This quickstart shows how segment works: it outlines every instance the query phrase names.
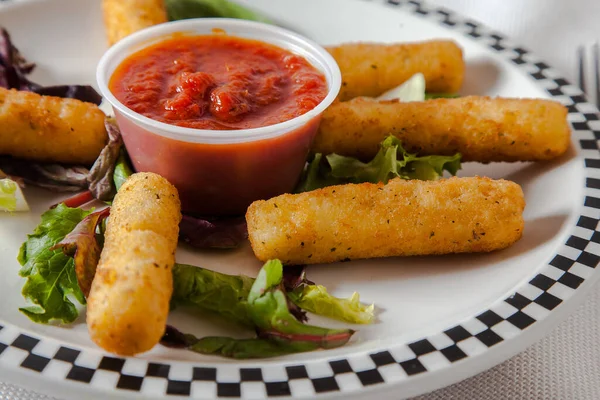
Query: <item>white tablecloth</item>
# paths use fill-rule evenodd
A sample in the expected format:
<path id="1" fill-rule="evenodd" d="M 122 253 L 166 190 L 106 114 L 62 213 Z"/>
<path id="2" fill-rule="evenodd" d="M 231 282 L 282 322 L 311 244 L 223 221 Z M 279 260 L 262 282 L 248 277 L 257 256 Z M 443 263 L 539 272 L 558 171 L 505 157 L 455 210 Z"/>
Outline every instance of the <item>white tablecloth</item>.
<path id="1" fill-rule="evenodd" d="M 574 314 L 549 333 L 547 337 L 524 352 L 494 368 L 457 384 L 420 397 L 413 400 L 498 400 L 502 399 L 523 400 L 575 399 L 580 400 L 600 400 L 600 288 L 599 284 Z M 438 4 L 466 15 L 508 35 L 514 42 L 522 44 L 561 72 L 569 79 L 575 83 L 576 60 L 575 52 L 578 45 L 591 43 L 600 40 L 600 0 L 431 0 L 429 4 Z M 6 383 L 0 383 L 0 400 L 51 399 L 46 396 Z"/>

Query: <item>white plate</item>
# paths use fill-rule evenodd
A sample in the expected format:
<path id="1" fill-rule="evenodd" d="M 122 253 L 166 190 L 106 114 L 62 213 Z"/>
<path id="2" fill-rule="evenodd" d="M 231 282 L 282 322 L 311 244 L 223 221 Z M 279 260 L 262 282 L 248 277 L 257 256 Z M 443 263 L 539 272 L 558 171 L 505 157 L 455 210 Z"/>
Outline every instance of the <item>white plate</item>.
<path id="1" fill-rule="evenodd" d="M 376 303 L 380 310 L 378 323 L 361 328 L 350 343 L 342 348 L 257 361 L 235 361 L 158 347 L 138 358 L 115 358 L 103 353 L 90 341 L 83 318 L 69 328 L 33 324 L 17 310 L 23 303 L 16 253 L 20 244 L 39 222 L 39 215 L 60 197 L 35 189 L 27 190 L 33 211 L 28 214 L 0 215 L 0 256 L 2 263 L 0 326 L 0 378 L 66 398 L 104 398 L 108 395 L 164 398 L 164 394 L 207 398 L 222 396 L 249 398 L 284 396 L 303 397 L 392 393 L 395 398 L 417 395 L 463 379 L 503 361 L 543 336 L 549 328 L 567 315 L 599 275 L 595 269 L 600 251 L 596 229 L 600 213 L 600 159 L 596 140 L 600 130 L 594 107 L 586 103 L 580 92 L 528 52 L 511 44 L 502 36 L 446 11 L 430 8 L 416 1 L 310 0 L 253 0 L 251 5 L 273 16 L 277 21 L 324 44 L 363 40 L 391 42 L 451 37 L 463 46 L 468 67 L 463 94 L 554 98 L 568 106 L 573 127 L 573 146 L 566 156 L 547 164 L 467 164 L 460 175 L 483 175 L 514 180 L 523 187 L 527 199 L 525 237 L 509 249 L 491 254 L 438 257 L 398 258 L 309 267 L 309 277 L 341 297 L 358 289 L 364 301 Z M 94 83 L 95 66 L 106 47 L 99 1 L 55 0 L 6 5 L 0 9 L 0 25 L 6 27 L 25 56 L 39 65 L 31 79 L 45 84 Z M 255 274 L 260 266 L 247 247 L 239 251 L 206 253 L 178 251 L 178 260 L 229 273 Z M 199 335 L 236 333 L 213 321 L 192 320 L 174 312 L 171 320 L 176 326 Z"/>

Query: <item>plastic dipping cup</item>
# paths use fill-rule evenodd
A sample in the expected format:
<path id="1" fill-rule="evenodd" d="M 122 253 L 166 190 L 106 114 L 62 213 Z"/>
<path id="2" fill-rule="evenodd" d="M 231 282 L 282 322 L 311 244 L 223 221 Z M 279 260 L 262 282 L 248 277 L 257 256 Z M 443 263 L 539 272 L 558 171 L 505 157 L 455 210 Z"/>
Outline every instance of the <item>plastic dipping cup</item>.
<path id="1" fill-rule="evenodd" d="M 184 213 L 205 216 L 223 216 L 242 215 L 253 201 L 270 198 L 293 190 L 302 171 L 323 112 L 336 98 L 341 84 L 341 73 L 334 59 L 319 45 L 297 34 L 275 26 L 255 22 L 232 19 L 191 19 L 157 25 L 135 33 L 118 42 L 104 54 L 97 68 L 97 79 L 101 93 L 112 106 L 126 146 L 135 170 L 154 172 L 166 178 L 178 188 Z M 228 35 L 257 40 L 272 44 L 303 57 L 325 76 L 328 92 L 325 98 L 313 109 L 302 115 L 284 122 L 259 128 L 234 130 L 203 130 L 176 126 L 156 121 L 133 111 L 118 101 L 108 88 L 108 83 L 115 69 L 131 54 L 161 41 L 175 33 L 194 35 L 208 35 L 223 29 Z"/>

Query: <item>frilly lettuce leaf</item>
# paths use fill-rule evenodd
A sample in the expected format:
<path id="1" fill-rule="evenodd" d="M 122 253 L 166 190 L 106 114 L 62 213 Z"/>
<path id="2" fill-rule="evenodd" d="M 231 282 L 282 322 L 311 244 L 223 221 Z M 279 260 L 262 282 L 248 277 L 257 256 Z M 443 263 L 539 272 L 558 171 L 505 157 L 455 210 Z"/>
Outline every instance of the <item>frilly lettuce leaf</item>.
<path id="1" fill-rule="evenodd" d="M 289 312 L 288 299 L 283 286 L 283 266 L 280 260 L 270 260 L 261 268 L 247 298 L 249 314 L 257 330 L 259 338 L 268 339 L 284 345 L 291 349 L 299 352 L 315 350 L 322 348 L 333 348 L 345 345 L 355 332 L 349 329 L 332 329 L 304 324 Z"/>
<path id="2" fill-rule="evenodd" d="M 455 175 L 461 168 L 461 155 L 457 153 L 453 156 L 430 156 L 418 157 L 409 154 L 404 156 L 408 166 L 408 168 L 403 169 L 403 177 L 407 177 L 404 179 L 437 180 L 443 176 L 444 171 L 448 171 L 451 175 Z"/>
<path id="3" fill-rule="evenodd" d="M 58 320 L 67 323 L 73 322 L 78 315 L 78 310 L 69 297 L 73 298 L 81 304 L 85 304 L 85 298 L 78 284 L 73 259 L 66 255 L 60 250 L 49 250 L 69 234 L 90 212 L 75 208 L 70 208 L 60 204 L 55 208 L 49 210 L 42 215 L 40 224 L 22 245 L 17 259 L 22 266 L 19 274 L 27 279 L 22 289 L 22 295 L 33 305 L 20 308 L 22 312 L 35 322 L 42 323 L 47 323 L 52 320 Z"/>
<path id="4" fill-rule="evenodd" d="M 354 158 L 329 153 L 325 158 L 320 154 L 316 154 L 307 167 L 296 190 L 298 192 L 308 191 L 337 184 L 370 182 L 375 183 L 381 182 L 386 183 L 393 178 L 431 180 L 436 180 L 442 177 L 445 170 L 454 176 L 461 167 L 461 155 L 458 153 L 453 156 L 428 156 L 420 157 L 415 154 L 407 153 L 402 146 L 400 140 L 393 136 L 389 136 L 381 144 L 380 149 L 376 155 L 370 162 L 366 163 Z"/>
<path id="5" fill-rule="evenodd" d="M 345 299 L 335 297 L 328 293 L 327 289 L 321 285 L 302 285 L 288 294 L 291 300 L 301 308 L 312 313 L 347 322 L 357 324 L 369 324 L 373 322 L 375 317 L 373 304 L 369 305 L 365 305 L 361 303 L 359 294 L 355 292 L 349 297 Z"/>
<path id="6" fill-rule="evenodd" d="M 320 153 L 316 153 L 308 163 L 295 190 L 296 193 L 306 192 L 329 186 L 337 185 L 347 183 L 342 179 L 334 177 L 331 173 L 331 168 L 329 167 L 327 159 Z"/>

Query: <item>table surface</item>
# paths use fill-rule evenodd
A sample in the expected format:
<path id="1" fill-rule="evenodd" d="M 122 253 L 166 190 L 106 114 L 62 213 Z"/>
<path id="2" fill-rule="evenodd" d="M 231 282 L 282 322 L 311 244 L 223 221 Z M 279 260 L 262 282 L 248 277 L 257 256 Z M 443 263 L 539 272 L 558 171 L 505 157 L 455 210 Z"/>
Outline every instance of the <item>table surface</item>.
<path id="1" fill-rule="evenodd" d="M 571 316 L 549 332 L 548 336 L 522 353 L 491 369 L 467 380 L 429 394 L 418 397 L 412 400 L 430 400 L 467 399 L 498 400 L 502 399 L 529 400 L 567 399 L 588 400 L 600 400 L 600 343 L 597 338 L 600 327 L 600 282 Z M 507 35 L 535 53 L 572 81 L 576 82 L 576 48 L 580 45 L 589 45 L 600 40 L 600 30 L 596 22 L 600 20 L 600 0 L 529 0 L 525 3 L 521 0 L 430 0 L 429 4 L 443 6 L 479 21 Z M 6 383 L 0 383 L 0 400 L 51 399 L 46 396 Z"/>

